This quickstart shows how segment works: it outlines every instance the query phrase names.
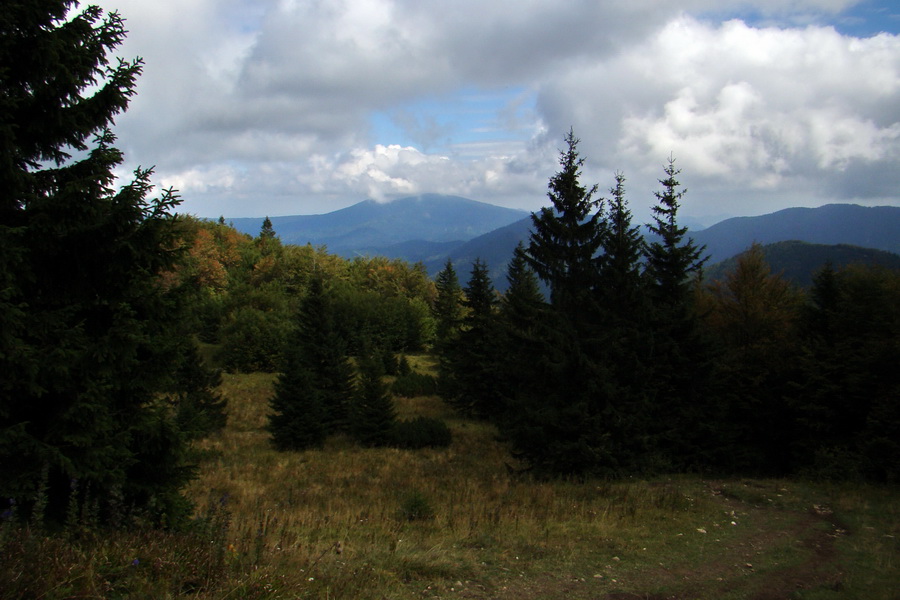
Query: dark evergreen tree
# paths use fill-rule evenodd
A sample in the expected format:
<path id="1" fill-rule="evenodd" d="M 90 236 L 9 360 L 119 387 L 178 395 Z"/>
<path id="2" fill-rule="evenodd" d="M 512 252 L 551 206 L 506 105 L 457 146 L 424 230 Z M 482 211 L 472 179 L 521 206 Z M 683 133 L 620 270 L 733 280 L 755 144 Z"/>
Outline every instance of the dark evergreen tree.
<path id="1" fill-rule="evenodd" d="M 645 273 L 651 305 L 648 347 L 648 358 L 653 364 L 653 374 L 646 387 L 655 412 L 649 421 L 657 426 L 650 434 L 659 448 L 659 454 L 666 457 L 675 468 L 692 467 L 707 460 L 702 456 L 707 433 L 699 426 L 705 423 L 704 416 L 708 411 L 705 403 L 712 401 L 707 392 L 712 357 L 711 349 L 700 328 L 695 308 L 695 287 L 705 259 L 702 255 L 705 247 L 697 247 L 677 221 L 677 213 L 686 190 L 681 190 L 674 158 L 670 158 L 664 170 L 666 177 L 660 181 L 664 190 L 655 193 L 657 204 L 653 207 L 654 223 L 648 226 L 655 238 L 645 248 Z"/>
<path id="2" fill-rule="evenodd" d="M 273 413 L 270 417 L 269 426 L 275 446 L 284 449 L 302 449 L 321 443 L 325 435 L 340 431 L 347 431 L 349 427 L 349 407 L 354 394 L 352 368 L 349 362 L 344 343 L 335 330 L 328 300 L 321 277 L 314 277 L 298 312 L 297 325 L 287 349 L 284 368 L 276 385 L 276 392 L 271 402 Z"/>
<path id="3" fill-rule="evenodd" d="M 552 204 L 531 215 L 533 224 L 527 256 L 530 265 L 540 279 L 550 287 L 550 303 L 575 323 L 586 315 L 585 308 L 590 305 L 590 295 L 597 283 L 598 262 L 606 227 L 601 202 L 592 199 L 597 187 L 585 188 L 579 180 L 584 159 L 580 158 L 577 149 L 579 141 L 571 130 L 565 139 L 568 148 L 560 153 L 560 171 L 550 178 L 548 196 Z"/>
<path id="4" fill-rule="evenodd" d="M 583 162 L 577 151 L 578 141 L 571 130 L 566 137 L 567 149 L 560 154 L 560 171 L 550 178 L 548 195 L 552 204 L 533 216 L 533 229 L 526 257 L 530 267 L 550 287 L 550 309 L 539 315 L 533 342 L 528 348 L 530 359 L 521 385 L 516 388 L 505 412 L 504 428 L 516 451 L 537 470 L 553 473 L 609 472 L 616 469 L 603 416 L 613 392 L 607 366 L 592 356 L 602 336 L 595 297 L 603 257 L 599 254 L 607 230 L 601 202 L 591 199 L 597 188 L 586 189 L 579 181 Z"/>
<path id="5" fill-rule="evenodd" d="M 874 267 L 852 266 L 836 272 L 828 266 L 817 275 L 802 327 L 803 358 L 791 401 L 799 416 L 799 430 L 796 441 L 800 461 L 818 475 L 832 477 L 863 477 L 879 481 L 900 482 L 900 402 L 900 372 L 897 368 L 897 357 L 900 352 L 900 277 L 896 272 Z"/>
<path id="6" fill-rule="evenodd" d="M 453 395 L 447 399 L 465 414 L 485 418 L 498 418 L 500 410 L 497 385 L 497 358 L 496 295 L 485 263 L 479 259 L 474 262 L 470 278 L 464 290 L 464 305 L 466 312 L 459 335 L 445 349 L 447 368 L 443 375 L 452 380 L 452 385 L 443 385 L 444 389 L 452 389 Z"/>
<path id="7" fill-rule="evenodd" d="M 541 360 L 540 354 L 546 350 L 543 325 L 546 321 L 549 310 L 534 272 L 528 265 L 523 245 L 520 241 L 507 268 L 508 289 L 500 301 L 498 310 L 496 372 L 498 394 L 503 404 L 500 418 L 506 420 L 508 412 L 515 410 L 516 401 L 521 391 L 536 384 L 531 376 L 536 373 L 535 365 Z M 543 386 L 542 380 L 537 383 Z"/>
<path id="8" fill-rule="evenodd" d="M 615 173 L 616 185 L 610 190 L 611 198 L 606 219 L 607 226 L 606 233 L 602 240 L 601 247 L 604 260 L 599 273 L 598 303 L 602 308 L 608 326 L 626 327 L 635 325 L 636 320 L 640 319 L 646 311 L 645 292 L 641 261 L 644 254 L 644 239 L 639 225 L 632 225 L 632 215 L 625 197 L 624 174 Z"/>
<path id="9" fill-rule="evenodd" d="M 647 382 L 653 379 L 647 342 L 652 337 L 648 315 L 650 307 L 643 272 L 644 239 L 639 225 L 632 225 L 632 216 L 625 194 L 625 176 L 616 172 L 615 184 L 610 190 L 605 232 L 601 247 L 603 259 L 598 272 L 598 283 L 594 297 L 599 322 L 598 331 L 590 350 L 591 358 L 605 367 L 606 387 L 613 395 L 606 402 L 603 416 L 610 447 L 615 449 L 618 467 L 633 472 L 652 470 L 658 461 L 648 443 L 648 431 L 652 426 Z"/>
<path id="10" fill-rule="evenodd" d="M 436 321 L 436 343 L 438 347 L 457 335 L 462 320 L 461 289 L 457 275 L 451 260 L 447 259 L 445 266 L 438 274 L 436 280 L 436 287 L 437 295 L 433 311 Z"/>
<path id="11" fill-rule="evenodd" d="M 0 23 L 0 374 L 0 497 L 16 499 L 25 514 L 38 489 L 46 483 L 47 517 L 58 518 L 68 505 L 72 479 L 96 498 L 108 498 L 113 489 L 121 490 L 127 504 L 166 514 L 170 524 L 188 510 L 179 490 L 192 474 L 186 459 L 185 436 L 161 399 L 174 387 L 174 373 L 186 350 L 183 314 L 184 290 L 162 284 L 159 274 L 172 270 L 180 253 L 174 208 L 179 201 L 170 190 L 151 200 L 150 170 L 137 170 L 133 181 L 114 191 L 114 169 L 124 161 L 109 127 L 130 102 L 141 67 L 141 60 L 110 62 L 109 55 L 124 39 L 126 32 L 120 15 L 90 6 L 75 14 L 73 0 L 23 1 L 4 1 Z"/>
<path id="12" fill-rule="evenodd" d="M 697 247 L 692 238 L 686 238 L 687 228 L 678 225 L 677 216 L 681 201 L 687 190 L 678 190 L 681 185 L 676 178 L 680 171 L 676 169 L 674 158 L 670 158 L 664 170 L 666 178 L 658 181 L 663 185 L 663 191 L 655 193 L 657 204 L 652 208 L 655 222 L 647 227 L 656 238 L 648 244 L 645 251 L 646 257 L 646 270 L 655 302 L 661 306 L 666 306 L 679 310 L 691 303 L 691 276 L 701 270 L 706 258 L 702 257 L 705 247 Z"/>
<path id="13" fill-rule="evenodd" d="M 268 216 L 266 216 L 261 227 L 259 238 L 264 240 L 269 239 L 273 239 L 277 236 L 272 223 Z"/>
<path id="14" fill-rule="evenodd" d="M 226 401 L 217 390 L 222 380 L 221 372 L 206 367 L 193 343 L 188 343 L 183 362 L 177 367 L 173 390 L 170 395 L 179 428 L 186 436 L 192 439 L 201 438 L 223 429 L 227 422 Z"/>
<path id="15" fill-rule="evenodd" d="M 360 377 L 351 417 L 351 434 L 361 443 L 367 446 L 385 446 L 391 442 L 396 420 L 396 414 L 393 401 L 382 378 L 383 374 L 382 364 L 378 356 L 370 355 L 359 358 Z"/>
<path id="16" fill-rule="evenodd" d="M 546 303 L 536 275 L 529 265 L 524 246 L 520 241 L 507 268 L 507 291 L 501 300 L 500 305 L 501 314 L 518 325 L 529 325 L 536 309 L 544 307 Z"/>
<path id="17" fill-rule="evenodd" d="M 316 385 L 314 375 L 304 356 L 300 345 L 291 347 L 285 358 L 284 371 L 275 383 L 275 392 L 270 402 L 271 411 L 267 427 L 272 437 L 272 443 L 278 450 L 303 450 L 321 446 L 326 438 L 325 410 L 323 397 Z"/>

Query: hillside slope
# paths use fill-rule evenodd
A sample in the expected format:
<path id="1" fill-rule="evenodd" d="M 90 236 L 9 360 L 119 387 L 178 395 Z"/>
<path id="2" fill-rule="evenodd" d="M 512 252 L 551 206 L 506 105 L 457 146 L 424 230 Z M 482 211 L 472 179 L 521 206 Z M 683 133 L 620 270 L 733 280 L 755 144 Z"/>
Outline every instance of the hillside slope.
<path id="1" fill-rule="evenodd" d="M 762 246 L 763 253 L 773 273 L 779 274 L 784 278 L 801 287 L 807 287 L 811 285 L 815 274 L 827 263 L 831 263 L 833 267 L 838 268 L 854 264 L 874 265 L 900 270 L 900 255 L 880 250 L 843 244 L 829 245 L 795 241 L 786 241 Z M 705 270 L 704 275 L 707 280 L 721 279 L 729 272 L 733 271 L 737 264 L 737 255 L 710 266 Z"/>
<path id="2" fill-rule="evenodd" d="M 814 208 L 791 208 L 760 216 L 728 219 L 710 227 L 690 234 L 698 244 L 706 244 L 711 263 L 722 261 L 746 250 L 755 242 L 765 245 L 777 242 L 794 240 L 827 245 L 844 244 L 900 253 L 900 207 L 866 207 L 848 204 L 832 204 Z"/>

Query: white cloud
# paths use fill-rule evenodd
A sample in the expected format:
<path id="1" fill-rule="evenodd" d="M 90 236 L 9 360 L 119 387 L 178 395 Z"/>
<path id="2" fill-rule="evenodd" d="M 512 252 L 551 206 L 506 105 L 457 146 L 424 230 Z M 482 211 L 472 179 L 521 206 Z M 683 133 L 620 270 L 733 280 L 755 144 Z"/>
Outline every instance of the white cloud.
<path id="1" fill-rule="evenodd" d="M 757 210 L 774 203 L 896 197 L 900 157 L 900 38 L 888 34 L 862 40 L 841 35 L 826 25 L 795 27 L 796 23 L 821 23 L 856 3 L 852 0 L 708 0 L 557 3 L 546 0 L 459 0 L 451 4 L 417 0 L 157 0 L 107 0 L 125 16 L 131 32 L 121 56 L 143 55 L 148 62 L 130 111 L 119 119 L 120 144 L 133 164 L 156 164 L 160 179 L 182 188 L 188 211 L 229 216 L 321 212 L 364 199 L 434 191 L 531 208 L 542 202 L 563 134 L 573 125 L 588 161 L 585 174 L 606 188 L 615 169 L 624 171 L 635 194 L 635 209 L 648 197 L 667 155 L 674 153 L 691 187 L 689 210 L 714 212 L 713 203 L 730 203 L 719 211 L 746 213 L 739 203 L 754 202 Z M 372 117 L 386 114 L 407 137 L 400 142 L 373 137 Z M 476 124 L 464 99 L 479 93 L 496 100 Z M 719 18 L 736 9 L 759 15 L 770 28 Z M 416 109 L 423 101 L 436 98 L 438 114 Z"/>
<path id="2" fill-rule="evenodd" d="M 657 168 L 673 152 L 680 167 L 696 181 L 695 189 L 733 189 L 730 197 L 717 202 L 743 202 L 746 189 L 791 191 L 800 203 L 815 196 L 822 200 L 847 198 L 834 196 L 847 190 L 834 186 L 834 179 L 848 176 L 852 165 L 900 159 L 900 38 L 885 35 L 863 40 L 841 36 L 830 28 L 758 29 L 735 20 L 716 26 L 683 16 L 664 27 L 655 37 L 588 71 L 572 71 L 545 85 L 542 102 L 550 130 L 559 130 L 572 122 L 585 142 L 584 151 L 605 167 L 640 173 Z M 856 198 L 865 198 L 864 188 L 859 187 Z"/>

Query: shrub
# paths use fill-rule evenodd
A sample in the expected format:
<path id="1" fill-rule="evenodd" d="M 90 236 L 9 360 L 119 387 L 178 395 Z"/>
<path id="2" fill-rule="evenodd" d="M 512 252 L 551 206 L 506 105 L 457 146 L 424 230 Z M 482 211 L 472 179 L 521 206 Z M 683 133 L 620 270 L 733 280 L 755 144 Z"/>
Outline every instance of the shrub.
<path id="1" fill-rule="evenodd" d="M 404 495 L 401 499 L 398 514 L 399 520 L 414 521 L 429 520 L 433 519 L 435 515 L 433 507 L 427 497 L 421 492 L 417 490 L 412 490 Z"/>
<path id="2" fill-rule="evenodd" d="M 398 448 L 415 449 L 430 447 L 448 447 L 453 439 L 447 424 L 439 419 L 420 417 L 410 420 L 397 422 L 393 431 L 393 445 Z"/>
<path id="3" fill-rule="evenodd" d="M 414 372 L 410 372 L 406 374 L 399 376 L 394 382 L 391 389 L 394 395 L 405 397 L 410 397 L 434 395 L 437 393 L 437 381 L 433 376 Z"/>

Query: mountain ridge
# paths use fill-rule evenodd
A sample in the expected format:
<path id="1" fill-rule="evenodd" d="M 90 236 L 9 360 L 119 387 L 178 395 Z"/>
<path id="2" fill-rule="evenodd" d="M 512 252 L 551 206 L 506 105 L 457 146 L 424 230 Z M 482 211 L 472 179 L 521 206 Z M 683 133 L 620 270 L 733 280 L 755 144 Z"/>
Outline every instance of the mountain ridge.
<path id="1" fill-rule="evenodd" d="M 830 204 L 817 207 L 794 207 L 754 217 L 733 217 L 699 231 L 688 233 L 697 243 L 706 245 L 711 262 L 719 262 L 742 252 L 756 241 L 762 245 L 794 240 L 827 245 L 844 244 L 887 251 L 900 254 L 900 207 L 884 206 L 867 207 L 854 204 Z"/>
<path id="2" fill-rule="evenodd" d="M 414 240 L 439 243 L 462 242 L 501 227 L 526 215 L 527 211 L 502 207 L 461 197 L 436 194 L 423 194 L 380 203 L 370 199 L 332 212 L 314 215 L 297 215 L 269 217 L 276 233 L 284 243 L 324 245 L 331 251 L 346 257 L 365 252 L 377 253 L 381 248 Z M 238 218 L 227 220 L 239 231 L 253 235 L 258 234 L 263 218 Z"/>
<path id="3" fill-rule="evenodd" d="M 451 259 L 463 279 L 477 257 L 485 261 L 496 287 L 505 288 L 505 270 L 515 247 L 520 241 L 527 244 L 531 226 L 530 214 L 526 211 L 505 208 L 456 196 L 426 194 L 399 199 L 385 204 L 369 200 L 325 214 L 270 217 L 276 232 L 284 243 L 323 245 L 330 251 L 348 257 L 359 255 L 377 255 L 423 263 L 433 276 Z M 688 235 L 699 245 L 705 245 L 710 267 L 743 252 L 756 242 L 764 246 L 781 242 L 796 241 L 827 246 L 845 245 L 884 251 L 900 255 L 900 207 L 886 206 L 866 207 L 853 204 L 829 204 L 819 207 L 794 207 L 758 216 L 728 218 L 702 230 L 689 230 Z M 232 224 L 242 232 L 257 235 L 263 219 L 232 219 Z"/>

